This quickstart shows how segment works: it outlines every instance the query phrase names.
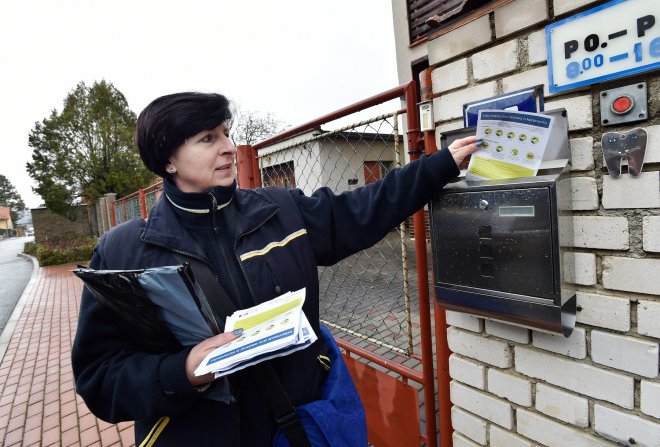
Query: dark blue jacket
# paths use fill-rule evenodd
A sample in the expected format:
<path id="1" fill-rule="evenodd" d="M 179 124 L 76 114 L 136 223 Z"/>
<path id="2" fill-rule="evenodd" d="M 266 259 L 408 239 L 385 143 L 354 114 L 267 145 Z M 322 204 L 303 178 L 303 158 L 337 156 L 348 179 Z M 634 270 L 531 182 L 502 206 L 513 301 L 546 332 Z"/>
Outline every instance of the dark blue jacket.
<path id="1" fill-rule="evenodd" d="M 424 204 L 459 171 L 447 149 L 391 172 L 383 179 L 359 189 L 337 195 L 327 188 L 321 188 L 308 197 L 300 191 L 271 188 L 234 191 L 235 235 L 234 250 L 254 301 L 263 302 L 285 292 L 307 288 L 304 310 L 313 327 L 318 330 L 319 309 L 317 265 L 331 265 L 379 241 L 392 229 Z M 193 389 L 185 375 L 185 359 L 191 347 L 175 347 L 169 352 L 157 352 L 142 343 L 140 334 L 122 325 L 119 318 L 101 304 L 85 289 L 81 304 L 78 328 L 72 352 L 72 363 L 78 392 L 96 416 L 110 422 L 136 420 L 136 445 L 148 438 L 157 445 L 193 445 L 253 446 L 270 445 L 276 426 L 266 406 L 242 372 L 234 373 L 231 380 L 236 403 L 227 404 L 204 398 L 204 394 Z M 161 197 L 146 220 L 135 219 L 114 228 L 101 238 L 91 264 L 94 269 L 135 269 L 179 264 L 173 252 L 199 258 L 210 264 L 193 237 L 180 223 L 169 202 Z M 316 399 L 324 376 L 323 368 L 316 360 L 317 355 L 327 350 L 320 341 L 306 349 L 271 361 L 295 406 Z"/>

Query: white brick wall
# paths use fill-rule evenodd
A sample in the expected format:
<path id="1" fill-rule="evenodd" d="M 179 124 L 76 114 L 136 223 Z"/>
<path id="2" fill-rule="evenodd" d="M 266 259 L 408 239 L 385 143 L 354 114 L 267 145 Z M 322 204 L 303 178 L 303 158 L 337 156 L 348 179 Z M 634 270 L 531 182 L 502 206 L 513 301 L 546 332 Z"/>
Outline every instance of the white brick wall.
<path id="1" fill-rule="evenodd" d="M 542 84 L 544 85 L 544 95 L 548 96 L 549 92 L 547 81 L 547 67 L 536 68 L 505 77 L 502 79 L 503 89 L 503 93 L 506 93 L 518 90 L 532 86 Z M 551 110 L 546 105 L 545 110 Z"/>
<path id="2" fill-rule="evenodd" d="M 532 443 L 526 440 L 521 437 L 504 430 L 495 425 L 491 425 L 489 433 L 490 433 L 490 447 L 532 447 Z"/>
<path id="3" fill-rule="evenodd" d="M 505 401 L 483 392 L 478 391 L 454 381 L 450 383 L 450 397 L 452 403 L 479 416 L 508 429 L 513 428 L 513 408 Z"/>
<path id="4" fill-rule="evenodd" d="M 653 378 L 658 377 L 658 353 L 659 355 L 658 343 L 620 335 L 595 330 L 591 332 L 591 357 L 594 362 L 609 366 L 619 370 L 626 371 L 646 377 Z"/>
<path id="5" fill-rule="evenodd" d="M 555 15 L 560 15 L 581 7 L 594 2 L 597 0 L 554 0 L 554 11 Z"/>
<path id="6" fill-rule="evenodd" d="M 573 170 L 578 171 L 590 170 L 594 169 L 593 146 L 594 141 L 592 137 L 584 137 L 580 138 L 574 138 L 570 139 L 571 159 L 571 165 Z"/>
<path id="7" fill-rule="evenodd" d="M 660 302 L 644 300 L 640 300 L 637 309 L 638 331 L 639 334 L 653 337 L 660 338 Z"/>
<path id="8" fill-rule="evenodd" d="M 559 108 L 565 108 L 567 111 L 570 131 L 582 129 L 589 129 L 593 126 L 592 103 L 591 95 L 578 96 L 578 97 L 554 100 L 546 102 L 545 107 L 546 110 L 551 110 Z"/>
<path id="9" fill-rule="evenodd" d="M 544 29 L 531 33 L 528 37 L 528 60 L 530 64 L 535 64 L 547 61 L 547 52 L 545 31 Z"/>
<path id="10" fill-rule="evenodd" d="M 492 81 L 472 87 L 443 95 L 433 100 L 434 118 L 437 121 L 444 121 L 456 118 L 462 117 L 463 111 L 463 104 L 473 101 L 480 98 L 487 98 L 493 96 L 495 93 L 496 82 Z"/>
<path id="11" fill-rule="evenodd" d="M 545 0 L 517 0 L 496 10 L 495 11 L 495 29 L 497 38 L 513 33 L 548 19 L 547 5 Z"/>
<path id="12" fill-rule="evenodd" d="M 449 371 L 451 378 L 452 378 L 461 382 L 482 390 L 485 389 L 485 366 L 473 362 L 460 357 L 454 353 L 449 357 Z"/>
<path id="13" fill-rule="evenodd" d="M 509 345 L 505 342 L 487 338 L 451 327 L 447 331 L 448 344 L 451 351 L 467 357 L 473 358 L 485 363 L 502 368 L 506 368 L 512 365 L 511 352 Z"/>
<path id="14" fill-rule="evenodd" d="M 594 326 L 621 331 L 626 331 L 630 330 L 630 301 L 627 299 L 581 292 L 577 292 L 576 296 L 577 304 L 581 309 L 577 311 L 577 322 Z"/>
<path id="15" fill-rule="evenodd" d="M 568 252 L 564 254 L 563 261 L 563 271 L 565 272 L 565 276 L 564 280 L 568 283 L 586 285 L 596 285 L 596 259 L 595 254 L 589 253 L 576 253 Z"/>
<path id="16" fill-rule="evenodd" d="M 431 72 L 433 89 L 438 92 L 442 92 L 467 85 L 468 81 L 467 68 L 467 59 L 463 58 L 434 70 Z"/>
<path id="17" fill-rule="evenodd" d="M 452 435 L 453 447 L 479 447 L 479 444 L 473 442 L 467 438 L 461 435 L 458 432 L 454 432 Z"/>
<path id="18" fill-rule="evenodd" d="M 589 407 L 588 400 L 571 393 L 537 382 L 536 389 L 535 409 L 547 415 L 559 420 L 578 427 L 585 428 L 589 426 Z"/>
<path id="19" fill-rule="evenodd" d="M 480 444 L 485 445 L 487 441 L 487 425 L 486 421 L 467 412 L 453 405 L 451 412 L 452 427 L 463 435 Z"/>
<path id="20" fill-rule="evenodd" d="M 645 216 L 643 219 L 643 250 L 649 252 L 660 252 L 660 216 Z"/>
<path id="21" fill-rule="evenodd" d="M 544 446 L 551 447 L 613 447 L 610 443 L 599 440 L 593 436 L 536 414 L 525 410 L 519 409 L 517 412 L 517 432 L 527 437 L 543 444 Z"/>
<path id="22" fill-rule="evenodd" d="M 596 180 L 590 177 L 574 177 L 569 179 L 560 180 L 562 187 L 566 188 L 571 194 L 567 197 L 558 197 L 559 202 L 558 205 L 560 210 L 597 210 L 599 207 L 599 201 Z"/>
<path id="23" fill-rule="evenodd" d="M 517 67 L 518 49 L 518 41 L 514 39 L 504 43 L 477 53 L 471 56 L 474 77 L 477 81 L 486 79 L 494 76 L 512 71 Z"/>
<path id="24" fill-rule="evenodd" d="M 660 445 L 660 423 L 650 421 L 646 419 L 609 408 L 599 404 L 594 404 L 594 411 L 595 428 L 596 432 L 607 438 L 625 445 L 656 447 Z M 634 444 L 628 440 L 634 439 Z"/>
<path id="25" fill-rule="evenodd" d="M 561 242 L 567 246 L 581 248 L 591 248 L 617 250 L 627 250 L 629 246 L 628 218 L 624 217 L 576 216 L 574 217 L 560 217 L 560 222 L 564 221 L 564 225 L 559 226 L 563 228 L 570 228 L 571 224 L 566 224 L 565 220 L 572 219 L 572 232 L 569 234 L 562 234 Z"/>
<path id="26" fill-rule="evenodd" d="M 570 217 L 573 230 L 570 240 L 562 239 L 562 245 L 577 250 L 562 257 L 562 264 L 570 271 L 565 279 L 580 286 L 577 295 L 577 326 L 569 339 L 457 312 L 447 312 L 450 359 L 453 437 L 455 447 L 614 446 L 616 442 L 626 445 L 631 435 L 639 445 L 660 446 L 660 379 L 658 375 L 658 342 L 660 338 L 660 248 L 660 214 L 643 210 L 660 208 L 660 174 L 652 163 L 660 163 L 660 125 L 647 125 L 648 140 L 645 171 L 637 179 L 625 174 L 615 181 L 594 164 L 594 151 L 600 157 L 602 152 L 591 135 L 571 138 L 571 169 L 579 176 L 567 179 L 571 197 L 560 202 L 560 210 L 579 211 Z M 578 93 L 548 95 L 545 26 L 550 14 L 567 16 L 573 11 L 596 0 L 517 0 L 494 11 L 496 41 L 492 40 L 488 15 L 428 43 L 430 65 L 445 63 L 433 71 L 434 113 L 439 125 L 435 132 L 439 142 L 442 132 L 462 128 L 462 105 L 469 102 L 543 83 L 546 97 L 545 109 L 567 108 L 570 130 L 599 131 L 592 115 L 592 97 L 586 89 Z M 527 45 L 528 65 L 517 68 L 520 45 Z M 600 250 L 630 251 L 632 239 L 634 252 L 622 258 Z M 641 209 L 639 214 L 610 211 L 596 213 L 602 205 L 605 210 Z M 632 299 L 640 300 L 631 316 Z M 640 259 L 640 244 L 648 256 Z M 650 443 L 649 436 L 657 436 L 658 443 Z M 648 294 L 643 299 L 630 293 Z M 471 77 L 478 83 L 468 87 Z M 648 76 L 656 84 L 658 77 Z M 642 381 L 636 390 L 634 381 Z M 520 31 L 531 26 L 529 33 Z"/>
<path id="27" fill-rule="evenodd" d="M 660 419 L 660 382 L 651 382 L 646 380 L 642 380 L 640 390 L 641 405 L 640 406 L 641 411 L 646 414 L 654 417 Z"/>
<path id="28" fill-rule="evenodd" d="M 660 281 L 657 279 L 660 272 L 660 259 L 638 259 L 622 257 L 604 257 L 602 263 L 603 270 L 602 277 L 603 286 L 608 289 L 620 290 L 641 293 L 660 295 Z"/>
<path id="29" fill-rule="evenodd" d="M 432 40 L 428 44 L 428 56 L 430 65 L 434 65 L 469 51 L 490 42 L 491 36 L 490 20 L 487 14 L 451 32 Z"/>
<path id="30" fill-rule="evenodd" d="M 491 320 L 485 320 L 485 329 L 487 333 L 495 336 L 520 343 L 526 344 L 529 343 L 530 338 L 529 329 Z"/>
<path id="31" fill-rule="evenodd" d="M 475 332 L 483 332 L 483 319 L 477 317 L 473 315 L 460 312 L 446 310 L 446 321 L 448 325 L 458 327 Z"/>
<path id="32" fill-rule="evenodd" d="M 644 158 L 644 163 L 655 163 L 660 162 L 660 125 L 655 125 L 653 126 L 644 126 L 644 128 L 647 132 L 647 143 L 646 150 Z"/>
<path id="33" fill-rule="evenodd" d="M 515 367 L 516 371 L 527 376 L 543 380 L 557 386 L 616 404 L 622 407 L 632 409 L 634 402 L 633 396 L 634 392 L 633 378 L 631 377 L 605 370 L 580 362 L 538 352 L 528 348 L 519 346 L 515 348 Z"/>
<path id="34" fill-rule="evenodd" d="M 586 356 L 586 334 L 583 328 L 576 327 L 568 338 L 558 334 L 558 335 L 541 332 L 533 332 L 533 346 L 553 352 L 583 360 Z"/>
<path id="35" fill-rule="evenodd" d="M 602 204 L 605 209 L 646 208 L 660 208 L 660 171 L 643 172 L 637 177 L 633 177 L 628 174 L 623 174 L 615 179 L 608 175 L 603 175 L 603 191 Z"/>
<path id="36" fill-rule="evenodd" d="M 527 380 L 493 368 L 488 368 L 488 391 L 491 393 L 517 404 L 528 407 L 532 405 L 532 384 Z"/>

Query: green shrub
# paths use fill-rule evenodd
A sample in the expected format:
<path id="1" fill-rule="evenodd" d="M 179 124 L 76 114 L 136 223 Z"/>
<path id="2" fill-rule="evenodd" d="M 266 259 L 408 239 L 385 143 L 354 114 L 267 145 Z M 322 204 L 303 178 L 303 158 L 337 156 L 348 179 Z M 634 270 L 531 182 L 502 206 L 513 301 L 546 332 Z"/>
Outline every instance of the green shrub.
<path id="1" fill-rule="evenodd" d="M 64 242 L 60 242 L 56 244 L 37 244 L 36 252 L 36 256 L 41 266 L 45 266 L 76 263 L 90 261 L 96 241 L 93 237 L 80 240 L 73 240 Z"/>
<path id="2" fill-rule="evenodd" d="M 37 252 L 37 246 L 36 242 L 32 241 L 30 242 L 26 242 L 24 245 L 23 253 L 33 256 L 36 256 Z"/>

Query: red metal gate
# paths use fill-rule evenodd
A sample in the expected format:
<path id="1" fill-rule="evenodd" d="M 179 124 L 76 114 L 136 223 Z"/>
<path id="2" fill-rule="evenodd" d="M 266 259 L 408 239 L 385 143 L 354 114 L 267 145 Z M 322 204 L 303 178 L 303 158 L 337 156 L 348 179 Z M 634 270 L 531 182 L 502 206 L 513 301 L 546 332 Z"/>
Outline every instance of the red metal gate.
<path id="1" fill-rule="evenodd" d="M 400 333 L 382 331 L 382 327 L 396 326 L 400 312 L 380 308 L 393 308 L 404 301 L 403 297 L 380 283 L 392 272 L 390 265 L 407 261 L 407 251 L 414 251 L 405 245 L 406 230 L 401 228 L 398 235 L 389 236 L 383 243 L 333 267 L 320 273 L 322 321 L 331 328 L 339 344 L 345 351 L 345 356 L 366 407 L 370 442 L 377 446 L 426 445 L 435 447 L 437 440 L 431 313 L 426 237 L 415 237 L 414 259 L 410 262 L 416 272 L 417 302 L 406 305 L 418 313 L 414 322 L 408 313 L 407 330 L 400 325 Z M 373 172 L 377 166 L 386 171 L 396 164 L 391 154 L 399 155 L 398 119 L 405 116 L 407 149 L 411 160 L 417 159 L 423 153 L 424 137 L 419 130 L 415 82 L 411 82 L 299 126 L 252 146 L 239 146 L 237 158 L 240 188 L 253 188 L 275 183 L 284 176 L 295 177 L 295 185 L 308 193 L 321 186 L 329 186 L 338 193 L 372 181 L 366 173 Z M 405 107 L 389 114 L 331 130 L 324 130 L 320 127 L 396 98 L 404 98 Z M 419 391 L 409 381 L 418 382 L 423 388 L 425 434 L 420 428 Z M 415 234 L 424 234 L 424 211 L 414 214 Z M 441 416 L 442 438 L 451 437 L 449 414 Z M 403 278 L 403 288 L 409 287 L 415 279 Z M 369 289 L 379 289 L 375 303 Z M 436 330 L 444 339 L 445 325 Z M 396 340 L 408 340 L 407 346 L 397 345 Z M 277 172 L 280 166 L 287 166 L 287 172 Z M 399 236 L 403 247 L 396 253 Z M 393 131 L 384 130 L 389 122 Z M 415 352 L 416 342 L 422 352 Z M 448 402 L 448 394 L 441 397 Z M 379 258 L 385 258 L 382 267 Z M 442 312 L 436 308 L 436 315 Z"/>

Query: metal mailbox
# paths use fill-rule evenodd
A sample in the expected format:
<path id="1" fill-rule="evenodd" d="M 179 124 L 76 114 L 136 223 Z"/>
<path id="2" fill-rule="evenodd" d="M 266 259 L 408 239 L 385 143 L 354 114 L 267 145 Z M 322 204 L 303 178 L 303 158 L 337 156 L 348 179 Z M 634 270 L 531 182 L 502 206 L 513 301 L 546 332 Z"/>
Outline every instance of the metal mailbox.
<path id="1" fill-rule="evenodd" d="M 576 306 L 574 286 L 566 280 L 573 277 L 572 264 L 563 261 L 564 250 L 559 239 L 572 235 L 571 218 L 559 218 L 570 209 L 570 185 L 563 180 L 568 169 L 569 153 L 566 112 L 559 110 L 545 113 L 555 116 L 555 125 L 551 134 L 551 139 L 537 176 L 493 181 L 471 182 L 461 180 L 448 184 L 431 202 L 431 230 L 436 296 L 440 307 L 513 323 L 527 327 L 560 333 L 568 338 L 574 326 Z"/>

